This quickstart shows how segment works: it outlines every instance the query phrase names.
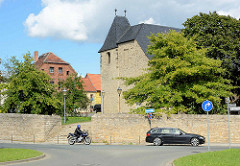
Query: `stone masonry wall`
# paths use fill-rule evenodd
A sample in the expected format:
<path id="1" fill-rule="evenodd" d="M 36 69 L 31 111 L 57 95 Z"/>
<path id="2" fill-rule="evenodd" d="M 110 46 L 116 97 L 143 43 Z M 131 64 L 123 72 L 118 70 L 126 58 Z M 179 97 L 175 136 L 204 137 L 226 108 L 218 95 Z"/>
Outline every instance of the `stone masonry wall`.
<path id="1" fill-rule="evenodd" d="M 116 78 L 121 77 L 135 77 L 140 75 L 144 73 L 144 69 L 148 67 L 148 59 L 136 40 L 128 42 L 119 44 L 117 48 L 111 50 L 105 51 L 101 53 L 101 90 L 105 90 L 104 101 L 104 113 L 118 113 L 119 109 L 119 97 L 116 89 L 120 86 L 123 92 L 130 88 L 124 85 L 123 81 Z M 120 100 L 121 108 L 121 112 L 129 112 L 131 107 L 125 103 L 126 101 L 122 97 L 121 93 Z M 135 108 L 135 106 L 132 107 Z"/>
<path id="2" fill-rule="evenodd" d="M 141 144 L 145 143 L 146 132 L 150 129 L 150 125 L 148 119 L 144 116 L 128 114 L 97 114 L 92 117 L 91 131 L 93 142 L 123 143 Z M 174 127 L 179 128 L 189 133 L 194 133 L 199 134 L 205 136 L 207 142 L 207 122 L 206 115 L 190 115 L 181 114 L 177 115 L 172 115 L 168 118 L 169 117 L 164 116 L 160 119 L 152 119 L 152 127 Z M 228 143 L 228 119 L 227 115 L 209 115 L 209 132 L 210 142 L 215 143 Z M 240 143 L 240 115 L 231 115 L 230 120 L 231 142 L 234 143 Z"/>
<path id="3" fill-rule="evenodd" d="M 15 140 L 20 141 L 41 142 L 45 141 L 50 132 L 59 130 L 61 127 L 61 117 L 59 116 L 42 115 L 30 114 L 19 114 L 11 113 L 3 114 L 5 113 L 0 113 L 0 139 L 5 140 Z"/>

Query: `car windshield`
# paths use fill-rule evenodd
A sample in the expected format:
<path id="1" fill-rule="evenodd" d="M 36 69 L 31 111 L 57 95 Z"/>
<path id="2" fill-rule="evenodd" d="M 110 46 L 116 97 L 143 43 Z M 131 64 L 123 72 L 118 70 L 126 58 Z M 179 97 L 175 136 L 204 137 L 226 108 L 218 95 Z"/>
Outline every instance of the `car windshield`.
<path id="1" fill-rule="evenodd" d="M 180 132 L 185 133 L 186 133 L 186 132 L 180 129 L 178 129 Z"/>

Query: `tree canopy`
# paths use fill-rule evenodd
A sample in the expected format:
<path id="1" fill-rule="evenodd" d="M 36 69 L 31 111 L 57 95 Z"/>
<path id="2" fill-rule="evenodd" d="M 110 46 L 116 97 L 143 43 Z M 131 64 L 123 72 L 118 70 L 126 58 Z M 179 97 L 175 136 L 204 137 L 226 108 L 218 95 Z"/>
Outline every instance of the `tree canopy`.
<path id="1" fill-rule="evenodd" d="M 89 100 L 84 91 L 81 79 L 81 76 L 77 76 L 76 74 L 71 76 L 70 76 L 64 81 L 60 82 L 61 86 L 61 90 L 58 95 L 58 96 L 59 99 L 63 99 L 63 90 L 65 87 L 67 91 L 66 98 L 66 109 L 68 113 L 69 114 L 73 115 L 76 111 L 74 110 L 81 108 L 86 108 L 89 101 Z"/>
<path id="2" fill-rule="evenodd" d="M 41 114 L 52 114 L 56 112 L 60 101 L 54 96 L 54 91 L 55 93 L 54 86 L 50 82 L 51 79 L 45 72 L 37 70 L 32 62 L 33 60 L 29 53 L 23 56 L 24 60 L 23 62 L 18 60 L 13 56 L 10 60 L 10 64 L 8 64 L 7 69 L 9 70 L 10 74 L 8 81 L 4 85 L 6 90 L 1 93 L 7 97 L 3 105 L 3 112 L 18 112 L 22 113 Z"/>
<path id="3" fill-rule="evenodd" d="M 172 31 L 168 33 L 160 33 L 155 36 L 153 34 L 150 38 L 151 44 L 147 52 L 155 56 L 149 62 L 149 66 L 147 73 L 135 78 L 124 78 L 127 85 L 133 84 L 134 87 L 123 93 L 124 97 L 128 104 L 143 103 L 143 106 L 134 112 L 143 111 L 141 108 L 154 108 L 158 111 L 163 111 L 166 113 L 175 113 L 179 112 L 192 113 L 201 113 L 205 112 L 201 108 L 201 103 L 205 100 L 211 100 L 214 104 L 214 109 L 212 113 L 224 113 L 223 106 L 224 98 L 232 95 L 231 90 L 233 88 L 229 81 L 221 76 L 225 74 L 226 70 L 221 67 L 222 61 L 207 57 L 206 52 L 207 50 L 203 48 L 198 49 L 195 41 L 190 38 L 188 39 L 184 37 L 183 33 L 179 33 Z"/>
<path id="4" fill-rule="evenodd" d="M 189 38 L 194 37 L 198 48 L 206 48 L 206 55 L 211 58 L 218 59 L 222 59 L 222 67 L 226 69 L 224 77 L 231 80 L 231 84 L 236 87 L 231 91 L 235 94 L 231 101 L 240 103 L 239 96 L 240 98 L 240 51 L 239 47 L 240 33 L 240 20 L 227 16 L 219 15 L 215 12 L 211 13 L 211 11 L 209 14 L 201 13 L 198 15 L 194 16 L 183 23 L 184 27 L 183 32 L 185 36 Z"/>

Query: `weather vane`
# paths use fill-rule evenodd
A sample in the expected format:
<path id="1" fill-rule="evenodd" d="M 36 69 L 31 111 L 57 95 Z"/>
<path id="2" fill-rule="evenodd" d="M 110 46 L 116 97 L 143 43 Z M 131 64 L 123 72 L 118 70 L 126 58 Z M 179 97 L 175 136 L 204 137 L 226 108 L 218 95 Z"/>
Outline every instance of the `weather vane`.
<path id="1" fill-rule="evenodd" d="M 115 7 L 115 15 L 116 17 L 117 10 Z"/>
<path id="2" fill-rule="evenodd" d="M 125 8 L 124 12 L 125 14 L 125 18 L 126 16 L 127 10 Z"/>

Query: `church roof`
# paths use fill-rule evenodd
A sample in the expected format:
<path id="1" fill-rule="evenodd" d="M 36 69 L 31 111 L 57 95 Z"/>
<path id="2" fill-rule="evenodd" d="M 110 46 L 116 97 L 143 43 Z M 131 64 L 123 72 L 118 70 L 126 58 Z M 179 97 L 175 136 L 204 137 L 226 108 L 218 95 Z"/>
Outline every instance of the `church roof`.
<path id="1" fill-rule="evenodd" d="M 148 37 L 151 36 L 151 33 L 162 33 L 167 32 L 171 30 L 175 30 L 175 31 L 180 33 L 181 29 L 163 26 L 158 25 L 146 24 L 139 24 L 131 27 L 129 23 L 127 18 L 125 17 L 116 16 L 113 22 L 105 41 L 103 46 L 99 51 L 99 53 L 105 51 L 118 47 L 118 44 L 134 40 L 137 40 L 138 43 L 148 58 L 150 59 L 154 56 L 152 55 L 148 55 L 147 52 L 148 46 L 150 42 Z M 120 29 L 116 28 L 114 27 L 121 27 Z M 127 26 L 126 22 L 127 23 L 129 24 L 128 26 Z"/>
<path id="2" fill-rule="evenodd" d="M 127 18 L 122 16 L 116 16 L 114 19 L 107 36 L 104 43 L 102 47 L 99 51 L 99 53 L 101 52 L 115 48 L 117 48 L 117 42 L 121 37 L 126 30 L 126 29 L 130 28 L 130 24 Z"/>

